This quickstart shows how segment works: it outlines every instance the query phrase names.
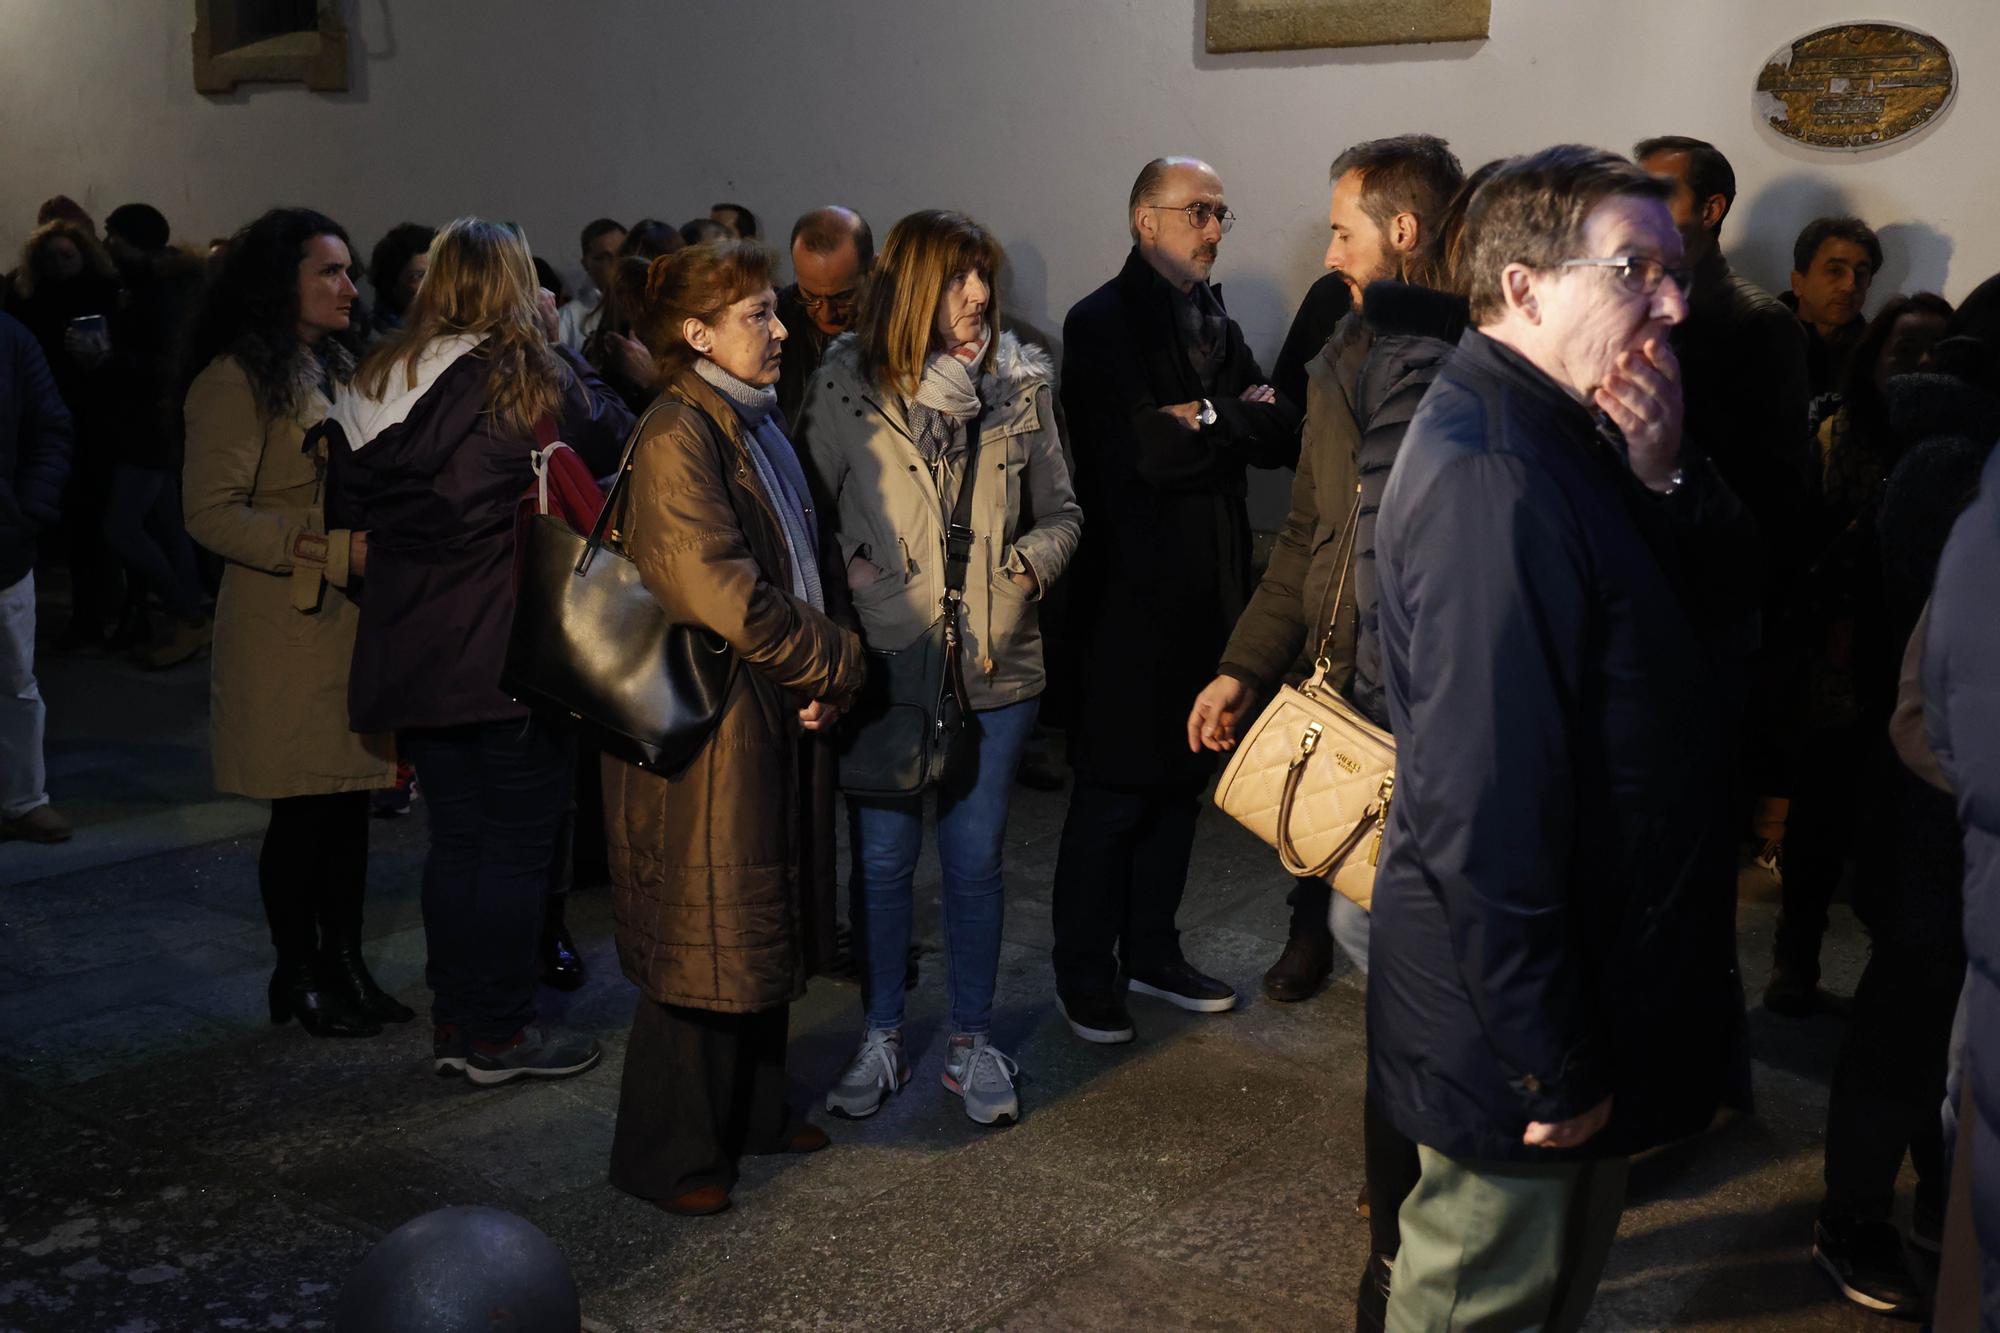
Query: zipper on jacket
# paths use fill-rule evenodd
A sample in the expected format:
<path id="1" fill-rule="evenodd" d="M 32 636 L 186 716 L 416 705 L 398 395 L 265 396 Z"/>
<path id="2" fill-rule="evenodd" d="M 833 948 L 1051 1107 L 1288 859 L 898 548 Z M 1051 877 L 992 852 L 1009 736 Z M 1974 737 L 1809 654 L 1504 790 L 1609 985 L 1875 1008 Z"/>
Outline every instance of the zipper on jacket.
<path id="1" fill-rule="evenodd" d="M 995 599 L 992 584 L 997 571 L 994 560 L 991 535 L 981 537 L 985 555 L 985 569 L 988 586 L 986 590 L 986 624 L 982 645 L 981 666 L 984 674 L 990 678 L 997 674 L 997 666 L 991 654 L 994 641 L 993 632 Z"/>

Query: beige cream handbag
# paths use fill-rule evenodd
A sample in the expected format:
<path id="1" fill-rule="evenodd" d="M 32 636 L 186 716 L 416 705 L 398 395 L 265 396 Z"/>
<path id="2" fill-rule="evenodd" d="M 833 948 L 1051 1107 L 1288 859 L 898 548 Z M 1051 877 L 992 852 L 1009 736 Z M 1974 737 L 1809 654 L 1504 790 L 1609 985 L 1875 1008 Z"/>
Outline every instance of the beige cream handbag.
<path id="1" fill-rule="evenodd" d="M 1334 609 L 1316 653 L 1313 673 L 1299 688 L 1283 686 L 1236 747 L 1214 794 L 1217 806 L 1277 850 L 1284 868 L 1295 876 L 1327 879 L 1339 893 L 1365 909 L 1370 906 L 1378 857 L 1393 792 L 1395 757 L 1394 737 L 1367 721 L 1326 679 L 1331 665 L 1326 655 L 1339 616 L 1353 557 L 1359 493 L 1345 533 L 1346 546 L 1334 598 Z"/>

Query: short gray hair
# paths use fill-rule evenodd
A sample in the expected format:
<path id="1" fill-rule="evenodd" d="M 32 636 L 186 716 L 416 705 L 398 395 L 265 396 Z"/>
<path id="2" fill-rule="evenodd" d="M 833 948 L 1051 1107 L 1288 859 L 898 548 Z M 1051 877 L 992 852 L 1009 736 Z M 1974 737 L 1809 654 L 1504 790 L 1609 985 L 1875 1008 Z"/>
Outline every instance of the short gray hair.
<path id="1" fill-rule="evenodd" d="M 1604 201 L 1619 195 L 1667 201 L 1676 183 L 1648 173 L 1615 152 L 1567 143 L 1505 161 L 1478 190 L 1467 209 L 1465 250 L 1468 257 L 1468 293 L 1471 320 L 1476 327 L 1497 318 L 1507 307 L 1500 274 L 1512 263 L 1545 270 L 1577 254 L 1587 217 Z"/>

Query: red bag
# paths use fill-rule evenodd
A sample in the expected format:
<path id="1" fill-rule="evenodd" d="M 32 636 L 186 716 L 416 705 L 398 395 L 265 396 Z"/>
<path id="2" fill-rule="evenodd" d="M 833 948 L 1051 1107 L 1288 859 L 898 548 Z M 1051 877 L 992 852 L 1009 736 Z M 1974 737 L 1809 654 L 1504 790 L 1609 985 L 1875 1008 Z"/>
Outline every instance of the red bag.
<path id="1" fill-rule="evenodd" d="M 536 478 L 517 503 L 515 530 L 517 552 L 524 549 L 528 527 L 537 515 L 548 514 L 558 517 L 579 533 L 587 536 L 596 524 L 605 500 L 604 492 L 578 453 L 557 439 L 554 418 L 545 415 L 536 425 L 538 448 L 530 454 Z"/>

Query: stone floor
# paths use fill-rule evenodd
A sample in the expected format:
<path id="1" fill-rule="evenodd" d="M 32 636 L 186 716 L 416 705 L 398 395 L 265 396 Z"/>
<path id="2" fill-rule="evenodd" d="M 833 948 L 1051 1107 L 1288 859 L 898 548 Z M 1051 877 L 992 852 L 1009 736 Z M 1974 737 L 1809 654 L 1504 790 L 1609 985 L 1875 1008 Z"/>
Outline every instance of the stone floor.
<path id="1" fill-rule="evenodd" d="M 1215 812 L 1204 813 L 1183 919 L 1188 955 L 1247 996 L 1239 1012 L 1206 1019 L 1136 1000 L 1140 1040 L 1120 1049 L 1079 1044 L 1050 1009 L 1048 887 L 1064 797 L 1020 790 L 1008 848 L 1008 902 L 996 1038 L 1024 1067 L 1022 1124 L 982 1131 L 940 1086 L 941 971 L 927 954 L 912 1009 L 916 1081 L 871 1122 L 827 1122 L 835 1147 L 810 1159 L 752 1161 L 729 1214 L 680 1221 L 614 1191 L 603 1181 L 632 990 L 615 970 L 606 892 L 581 891 L 571 913 L 592 977 L 575 996 L 547 995 L 548 1008 L 603 1039 L 608 1059 L 578 1080 L 482 1091 L 431 1076 L 421 1023 L 363 1042 L 316 1041 L 268 1024 L 262 997 L 269 962 L 252 871 L 261 808 L 211 793 L 203 753 L 205 670 L 198 664 L 151 676 L 104 657 L 45 658 L 53 793 L 82 827 L 67 847 L 0 846 L 0 1330 L 326 1329 L 343 1278 L 375 1239 L 412 1216 L 447 1203 L 483 1203 L 517 1211 L 545 1230 L 569 1257 L 591 1329 L 1345 1329 L 1367 1232 L 1352 1208 L 1361 1173 L 1362 984 L 1346 971 L 1316 1000 L 1287 1008 L 1262 1001 L 1255 982 L 1284 937 L 1286 879 L 1267 852 Z M 1754 1011 L 1759 1114 L 1639 1166 L 1622 1233 L 1591 1321 L 1594 1329 L 1862 1329 L 1871 1321 L 1832 1299 L 1805 1256 L 1818 1182 L 1826 1081 L 1840 1035 L 1835 1021 L 1786 1022 Z M 425 829 L 419 815 L 375 826 L 369 950 L 384 983 L 421 1008 L 423 943 L 415 897 Z M 812 1105 L 856 1037 L 859 999 L 851 986 L 820 980 L 794 1012 L 791 1063 L 798 1099 Z M 1759 985 L 1774 908 L 1769 884 L 1746 875 L 1741 953 Z M 1828 949 L 1831 984 L 1851 987 L 1864 946 L 1843 910 Z M 927 948 L 936 948 L 935 861 L 918 878 Z"/>

